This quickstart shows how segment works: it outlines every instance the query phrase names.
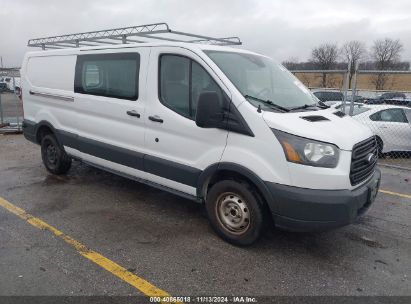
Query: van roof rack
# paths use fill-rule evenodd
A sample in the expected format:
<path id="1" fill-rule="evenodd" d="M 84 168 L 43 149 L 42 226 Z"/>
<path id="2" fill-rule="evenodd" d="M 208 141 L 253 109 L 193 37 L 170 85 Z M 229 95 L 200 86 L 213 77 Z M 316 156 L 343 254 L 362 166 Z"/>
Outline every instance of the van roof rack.
<path id="1" fill-rule="evenodd" d="M 218 45 L 241 45 L 242 43 L 238 37 L 217 38 L 171 30 L 167 23 L 155 23 L 151 24 L 104 30 L 54 36 L 42 38 L 31 39 L 27 42 L 29 47 L 40 47 L 44 50 L 49 49 L 71 48 L 83 46 L 95 46 L 132 43 L 144 43 L 157 40 L 179 42 L 200 43 Z"/>

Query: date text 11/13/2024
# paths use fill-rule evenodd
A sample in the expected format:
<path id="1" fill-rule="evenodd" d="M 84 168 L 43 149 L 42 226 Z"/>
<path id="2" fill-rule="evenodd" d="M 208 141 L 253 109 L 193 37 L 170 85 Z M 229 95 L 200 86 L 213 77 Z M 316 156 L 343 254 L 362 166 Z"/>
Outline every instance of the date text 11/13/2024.
<path id="1" fill-rule="evenodd" d="M 197 296 L 193 297 L 185 296 L 177 297 L 169 296 L 167 297 L 150 297 L 150 302 L 155 303 L 257 303 L 257 299 L 255 297 L 241 296 L 234 296 L 230 297 L 222 296 Z"/>

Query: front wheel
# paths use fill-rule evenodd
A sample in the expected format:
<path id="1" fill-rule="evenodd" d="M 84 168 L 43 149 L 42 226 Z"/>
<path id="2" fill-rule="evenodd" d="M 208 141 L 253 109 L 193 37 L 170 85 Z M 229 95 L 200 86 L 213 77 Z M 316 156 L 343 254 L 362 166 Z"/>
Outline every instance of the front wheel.
<path id="1" fill-rule="evenodd" d="M 261 235 L 264 219 L 262 206 L 258 195 L 251 186 L 246 183 L 229 180 L 225 180 L 214 184 L 207 195 L 206 204 L 206 208 L 209 220 L 213 228 L 220 237 L 233 244 L 243 246 L 250 245 L 256 241 Z"/>
<path id="2" fill-rule="evenodd" d="M 53 174 L 59 175 L 64 174 L 70 169 L 72 160 L 71 159 L 57 141 L 54 135 L 48 134 L 43 137 L 41 143 L 41 153 L 43 162 L 47 170 Z"/>

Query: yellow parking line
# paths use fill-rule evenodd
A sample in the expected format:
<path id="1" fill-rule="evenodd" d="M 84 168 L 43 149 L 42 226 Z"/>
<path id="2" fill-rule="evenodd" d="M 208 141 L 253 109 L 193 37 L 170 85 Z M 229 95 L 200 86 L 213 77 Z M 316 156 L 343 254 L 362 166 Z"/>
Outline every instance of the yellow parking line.
<path id="1" fill-rule="evenodd" d="M 386 194 L 397 196 L 405 198 L 411 199 L 411 195 L 405 194 L 394 192 L 389 191 L 385 190 L 381 190 L 380 188 L 379 192 Z"/>
<path id="2" fill-rule="evenodd" d="M 52 226 L 48 224 L 40 219 L 33 216 L 4 199 L 0 197 L 0 206 L 23 219 L 35 227 L 43 230 L 47 230 L 62 239 L 68 244 L 75 248 L 77 252 L 98 265 L 134 287 L 147 296 L 160 297 L 167 297 L 171 296 L 167 292 L 162 290 L 140 277 L 128 271 L 123 267 L 100 254 L 86 247 L 86 246 Z"/>

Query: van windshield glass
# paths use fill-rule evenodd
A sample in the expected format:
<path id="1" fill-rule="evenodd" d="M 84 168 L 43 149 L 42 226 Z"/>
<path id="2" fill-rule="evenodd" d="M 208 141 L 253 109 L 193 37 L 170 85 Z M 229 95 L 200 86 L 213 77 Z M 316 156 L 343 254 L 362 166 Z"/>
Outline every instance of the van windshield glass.
<path id="1" fill-rule="evenodd" d="M 282 107 L 290 109 L 305 106 L 316 106 L 318 103 L 318 99 L 293 75 L 284 67 L 276 63 L 269 58 L 257 55 L 235 52 L 215 51 L 205 50 L 204 52 L 209 56 L 244 96 L 251 96 L 256 98 L 247 98 L 247 100 L 255 106 L 260 106 L 265 110 L 275 110 L 266 103 L 259 102 L 258 98 L 264 101 L 268 100 L 273 103 Z"/>

